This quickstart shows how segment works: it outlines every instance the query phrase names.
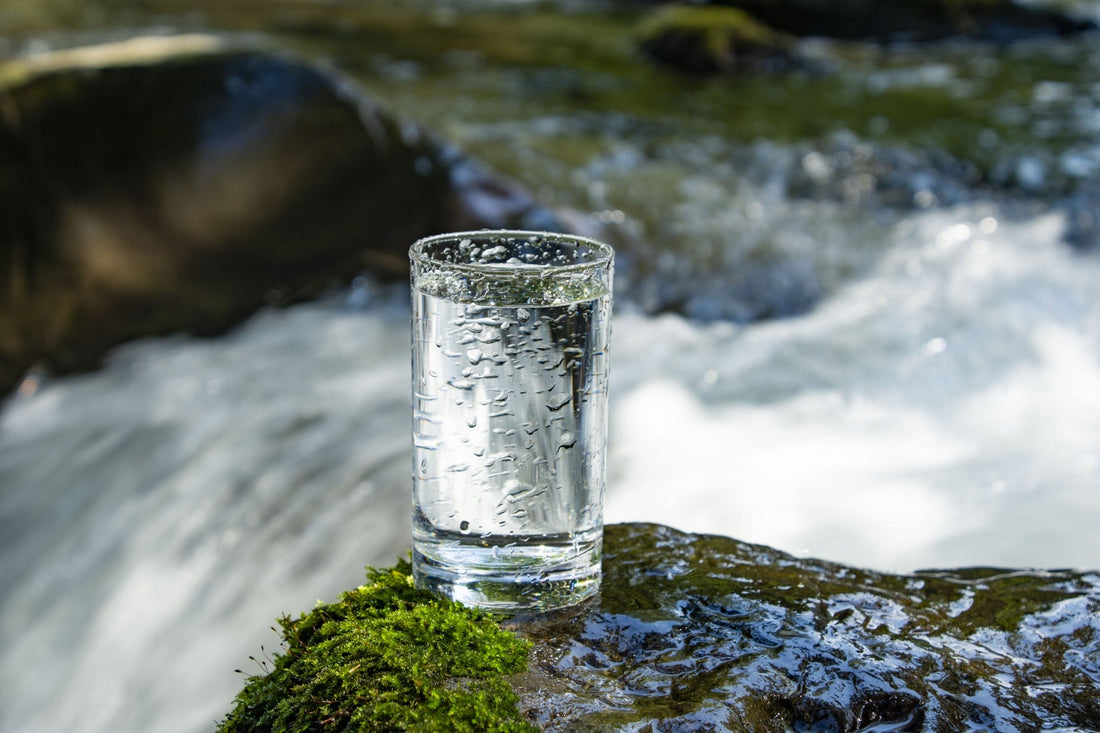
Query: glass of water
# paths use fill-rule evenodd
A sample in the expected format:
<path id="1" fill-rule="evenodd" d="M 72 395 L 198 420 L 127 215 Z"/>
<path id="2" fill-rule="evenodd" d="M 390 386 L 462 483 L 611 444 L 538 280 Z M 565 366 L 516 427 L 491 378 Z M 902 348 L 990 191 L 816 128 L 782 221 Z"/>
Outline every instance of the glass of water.
<path id="1" fill-rule="evenodd" d="M 438 235 L 417 241 L 410 250 L 413 306 L 413 572 L 416 584 L 468 605 L 499 611 L 544 610 L 577 603 L 598 591 L 601 575 L 602 518 L 607 430 L 608 343 L 610 328 L 613 250 L 605 244 L 577 236 L 525 231 L 478 231 Z"/>

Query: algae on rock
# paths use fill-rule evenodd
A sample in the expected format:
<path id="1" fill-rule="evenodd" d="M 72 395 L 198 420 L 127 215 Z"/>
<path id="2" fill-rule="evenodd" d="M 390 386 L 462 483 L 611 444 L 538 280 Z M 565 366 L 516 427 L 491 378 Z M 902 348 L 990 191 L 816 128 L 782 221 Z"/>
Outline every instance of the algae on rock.
<path id="1" fill-rule="evenodd" d="M 603 592 L 598 606 L 572 618 L 544 618 L 515 625 L 535 643 L 530 671 L 513 680 L 531 720 L 550 731 L 673 730 L 787 731 L 793 729 L 852 731 L 887 723 L 892 731 L 1029 730 L 1047 726 L 1100 728 L 1100 573 L 1041 572 L 977 569 L 890 575 L 792 555 L 723 537 L 688 534 L 656 525 L 614 525 L 606 527 Z"/>

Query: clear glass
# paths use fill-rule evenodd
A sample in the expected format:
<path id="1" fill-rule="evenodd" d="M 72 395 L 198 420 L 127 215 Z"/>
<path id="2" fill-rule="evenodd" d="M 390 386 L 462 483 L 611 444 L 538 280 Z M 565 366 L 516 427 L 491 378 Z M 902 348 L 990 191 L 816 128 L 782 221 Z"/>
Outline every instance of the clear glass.
<path id="1" fill-rule="evenodd" d="M 603 243 L 575 236 L 524 231 L 478 231 L 441 235 L 420 240 L 411 247 L 413 318 L 413 571 L 416 584 L 472 606 L 498 611 L 545 610 L 576 603 L 596 593 L 600 585 L 607 428 L 607 396 L 613 250 Z"/>

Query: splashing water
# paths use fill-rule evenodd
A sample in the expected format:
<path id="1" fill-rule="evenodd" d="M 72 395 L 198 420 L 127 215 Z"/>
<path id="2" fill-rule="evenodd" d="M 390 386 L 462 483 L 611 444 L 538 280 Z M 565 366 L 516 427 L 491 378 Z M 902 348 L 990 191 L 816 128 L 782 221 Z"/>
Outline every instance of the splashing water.
<path id="1" fill-rule="evenodd" d="M 994 212 L 969 207 L 919 215 L 895 228 L 892 250 L 870 276 L 845 288 L 809 316 L 740 328 L 723 323 L 704 327 L 678 318 L 622 319 L 616 323 L 616 370 L 630 381 L 617 387 L 608 517 L 666 521 L 864 566 L 895 569 L 982 564 L 1017 566 L 1090 566 L 1100 554 L 1100 541 L 1093 529 L 1100 508 L 1095 491 L 1100 474 L 1100 299 L 1095 292 L 1100 263 L 1074 254 L 1058 242 L 1064 221 L 1055 214 L 1020 223 L 998 223 Z"/>

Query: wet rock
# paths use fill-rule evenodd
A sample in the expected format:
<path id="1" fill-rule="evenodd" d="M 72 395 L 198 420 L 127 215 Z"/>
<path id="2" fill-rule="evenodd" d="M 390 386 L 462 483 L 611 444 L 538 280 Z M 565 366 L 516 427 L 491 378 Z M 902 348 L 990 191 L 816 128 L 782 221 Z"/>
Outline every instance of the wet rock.
<path id="1" fill-rule="evenodd" d="M 466 227 L 522 226 L 532 221 L 551 229 L 557 221 L 522 189 L 483 170 L 421 130 L 382 111 L 343 77 L 281 54 L 236 46 L 208 34 L 143 38 L 44 54 L 6 62 L 0 69 L 0 391 L 7 392 L 33 363 L 58 372 L 93 368 L 111 346 L 136 337 L 183 330 L 197 335 L 218 334 L 266 304 L 281 304 L 313 296 L 367 269 L 404 278 L 409 243 L 424 234 Z"/>
<path id="2" fill-rule="evenodd" d="M 1075 19 L 1051 9 L 1029 6 L 1003 0 L 896 0 L 892 2 L 877 2 L 873 0 L 843 0 L 827 3 L 810 0 L 717 0 L 711 4 L 741 8 L 774 29 L 799 37 L 817 36 L 851 40 L 925 42 L 961 37 L 1004 43 L 1040 36 L 1063 36 L 1097 29 L 1091 21 Z"/>
<path id="3" fill-rule="evenodd" d="M 735 72 L 773 72 L 821 68 L 801 55 L 795 37 L 821 37 L 878 42 L 930 42 L 959 37 L 1004 44 L 1037 36 L 1065 36 L 1097 29 L 1092 21 L 1074 19 L 1053 10 L 1019 5 L 1007 0 L 901 0 L 891 3 L 850 0 L 825 4 L 815 0 L 716 0 L 702 3 L 665 5 L 647 14 L 640 27 L 640 47 L 650 58 L 692 73 Z"/>
<path id="4" fill-rule="evenodd" d="M 1079 250 L 1095 252 L 1100 251 L 1100 181 L 1092 181 L 1082 187 L 1064 202 L 1067 223 L 1066 227 L 1065 240 Z"/>
<path id="5" fill-rule="evenodd" d="M 745 12 L 736 8 L 672 5 L 658 9 L 644 18 L 639 29 L 641 49 L 655 61 L 693 73 L 735 72 L 772 72 L 785 71 L 805 65 L 796 55 L 793 39 L 762 24 Z"/>
<path id="6" fill-rule="evenodd" d="M 712 731 L 861 730 L 977 730 L 1098 729 L 1100 719 L 1100 573 L 1019 571 L 985 568 L 892 575 L 791 556 L 775 550 L 722 537 L 688 534 L 657 525 L 614 525 L 606 528 L 603 589 L 599 600 L 581 609 L 541 618 L 514 619 L 508 625 L 535 642 L 527 672 L 512 679 L 528 718 L 548 731 L 672 730 Z"/>

